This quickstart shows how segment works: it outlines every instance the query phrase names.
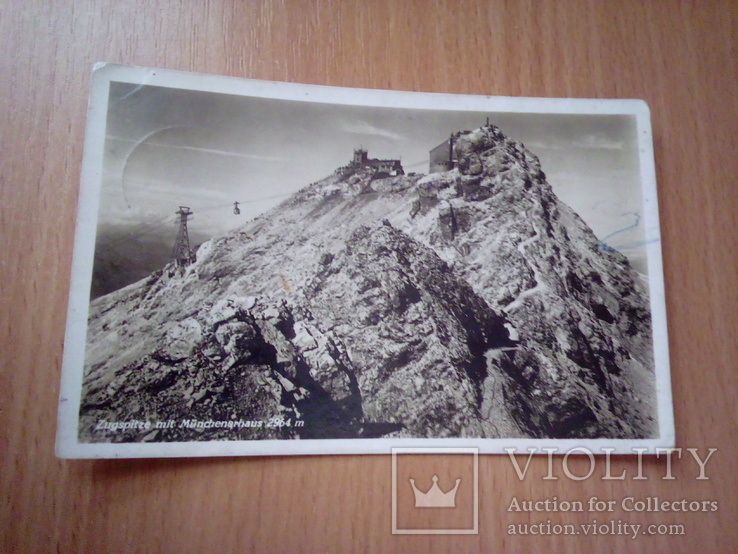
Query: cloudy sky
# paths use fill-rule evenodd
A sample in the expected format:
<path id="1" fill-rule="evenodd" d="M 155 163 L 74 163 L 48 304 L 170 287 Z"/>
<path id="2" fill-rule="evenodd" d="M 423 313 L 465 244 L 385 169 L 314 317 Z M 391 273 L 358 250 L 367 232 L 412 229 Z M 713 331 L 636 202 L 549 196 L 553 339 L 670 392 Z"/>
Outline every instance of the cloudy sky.
<path id="1" fill-rule="evenodd" d="M 559 198 L 576 210 L 603 242 L 624 252 L 645 274 L 645 258 L 635 117 L 617 115 L 572 115 L 469 112 L 365 107 L 278 100 L 112 82 L 110 94 L 99 224 L 134 226 L 142 232 L 177 234 L 174 213 L 180 204 L 188 206 L 196 213 L 190 228 L 197 234 L 211 236 L 238 226 L 275 205 L 291 193 L 326 176 L 352 158 L 353 148 L 363 144 L 371 157 L 401 159 L 405 170 L 425 173 L 428 169 L 428 151 L 455 131 L 480 127 L 487 117 L 507 135 L 522 142 L 540 158 L 549 181 Z M 242 203 L 239 217 L 231 212 L 235 201 Z"/>

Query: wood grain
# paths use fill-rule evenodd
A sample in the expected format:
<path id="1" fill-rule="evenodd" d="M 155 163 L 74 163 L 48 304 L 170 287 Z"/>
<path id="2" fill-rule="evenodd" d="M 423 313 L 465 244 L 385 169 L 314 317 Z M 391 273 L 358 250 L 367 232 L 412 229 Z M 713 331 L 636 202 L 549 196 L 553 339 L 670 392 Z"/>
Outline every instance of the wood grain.
<path id="1" fill-rule="evenodd" d="M 315 551 L 476 550 L 728 551 L 737 548 L 736 415 L 737 203 L 736 35 L 738 4 L 728 1 L 514 1 L 428 0 L 195 2 L 158 0 L 49 2 L 2 2 L 0 25 L 5 44 L 0 57 L 1 140 L 0 275 L 0 521 L 3 551 L 119 552 L 124 551 Z M 603 481 L 600 461 L 592 478 L 577 483 L 565 478 L 556 459 L 557 481 L 546 481 L 546 458 L 533 459 L 530 476 L 520 482 L 508 458 L 490 455 L 480 459 L 480 534 L 473 536 L 393 536 L 390 531 L 390 456 L 116 461 L 58 461 L 53 452 L 58 388 L 90 70 L 96 60 L 263 79 L 346 86 L 475 94 L 646 99 L 652 109 L 665 266 L 678 446 L 719 449 L 707 465 L 708 480 L 696 480 L 697 466 L 688 454 L 674 463 L 674 480 L 663 480 L 665 460 L 649 460 L 643 470 L 648 480 L 633 480 L 635 459 L 618 458 L 612 474 L 628 469 L 628 480 Z M 614 513 L 607 517 L 635 523 L 682 523 L 685 535 L 630 538 L 623 536 L 510 536 L 508 524 L 548 519 L 561 523 L 589 522 L 593 514 L 512 514 L 505 512 L 513 495 L 522 499 L 621 499 L 627 496 L 717 501 L 715 513 Z M 571 470 L 586 473 L 586 460 L 575 460 Z"/>

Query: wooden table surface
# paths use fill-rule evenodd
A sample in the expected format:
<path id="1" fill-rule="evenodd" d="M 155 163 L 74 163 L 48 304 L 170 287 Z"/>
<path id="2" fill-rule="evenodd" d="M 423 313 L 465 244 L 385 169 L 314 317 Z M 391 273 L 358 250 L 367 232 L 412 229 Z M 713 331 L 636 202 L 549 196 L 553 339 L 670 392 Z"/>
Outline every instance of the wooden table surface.
<path id="1" fill-rule="evenodd" d="M 0 450 L 0 518 L 2 551 L 123 552 L 292 551 L 514 551 L 590 549 L 608 551 L 726 551 L 738 549 L 736 454 L 736 311 L 738 307 L 736 112 L 738 3 L 711 1 L 484 1 L 480 0 L 254 1 L 81 0 L 8 2 L 2 2 L 0 67 L 2 162 L 0 221 Z M 57 401 L 90 70 L 96 60 L 252 78 L 357 87 L 472 94 L 646 99 L 652 111 L 664 256 L 677 439 L 679 447 L 717 448 L 701 481 L 691 454 L 674 461 L 674 480 L 664 480 L 665 459 L 646 461 L 643 480 L 634 480 L 636 458 L 620 458 L 613 465 L 614 476 L 627 469 L 625 481 L 604 481 L 602 459 L 590 479 L 545 481 L 546 458 L 533 459 L 529 476 L 520 482 L 507 456 L 485 456 L 480 459 L 480 533 L 472 536 L 392 536 L 390 456 L 367 456 L 109 461 L 59 461 L 54 454 Z M 645 524 L 683 523 L 683 536 L 511 536 L 508 524 L 549 519 L 556 523 L 587 523 L 593 514 L 511 514 L 506 511 L 512 497 L 523 499 L 622 499 L 626 497 L 716 501 L 717 510 L 709 513 L 615 512 L 598 518 Z"/>

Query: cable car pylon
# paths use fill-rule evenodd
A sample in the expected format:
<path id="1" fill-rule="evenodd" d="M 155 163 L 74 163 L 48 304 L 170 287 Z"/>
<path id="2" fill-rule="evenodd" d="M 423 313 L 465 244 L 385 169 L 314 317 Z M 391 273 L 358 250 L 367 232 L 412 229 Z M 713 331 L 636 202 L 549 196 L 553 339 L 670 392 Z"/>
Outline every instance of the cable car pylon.
<path id="1" fill-rule="evenodd" d="M 172 253 L 172 260 L 176 263 L 178 267 L 183 268 L 195 261 L 195 253 L 190 247 L 187 224 L 188 220 L 193 214 L 192 210 L 188 207 L 184 206 L 180 206 L 178 211 L 174 213 L 180 216 L 178 233 Z"/>

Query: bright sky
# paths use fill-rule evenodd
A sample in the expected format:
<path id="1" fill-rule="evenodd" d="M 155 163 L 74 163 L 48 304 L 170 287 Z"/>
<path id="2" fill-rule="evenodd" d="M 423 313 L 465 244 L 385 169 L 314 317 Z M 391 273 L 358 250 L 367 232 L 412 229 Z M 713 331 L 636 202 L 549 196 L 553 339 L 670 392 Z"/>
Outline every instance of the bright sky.
<path id="1" fill-rule="evenodd" d="M 486 113 L 345 106 L 277 100 L 112 82 L 109 106 L 100 223 L 136 225 L 147 222 L 161 225 L 146 227 L 152 232 L 176 233 L 174 214 L 180 204 L 191 207 L 195 213 L 190 229 L 209 236 L 227 231 L 268 210 L 291 193 L 326 176 L 351 159 L 354 148 L 362 144 L 373 158 L 400 158 L 406 171 L 428 172 L 428 151 L 455 131 L 483 126 L 487 117 L 507 135 L 523 143 L 540 158 L 548 180 L 561 200 L 570 205 L 603 241 L 630 257 L 636 267 L 645 273 L 645 257 L 637 145 L 634 116 Z M 235 201 L 241 202 L 241 216 L 231 213 Z"/>

